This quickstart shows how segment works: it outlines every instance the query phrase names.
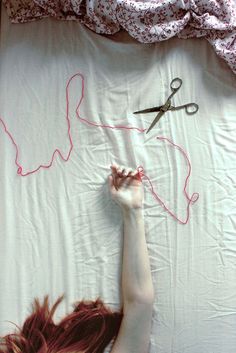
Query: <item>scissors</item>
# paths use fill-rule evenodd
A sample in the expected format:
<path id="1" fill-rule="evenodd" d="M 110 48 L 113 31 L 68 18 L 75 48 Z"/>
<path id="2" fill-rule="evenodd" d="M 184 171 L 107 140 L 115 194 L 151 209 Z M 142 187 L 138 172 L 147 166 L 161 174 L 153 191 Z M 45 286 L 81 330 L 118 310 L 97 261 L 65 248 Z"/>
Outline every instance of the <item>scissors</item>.
<path id="1" fill-rule="evenodd" d="M 164 113 L 171 109 L 171 111 L 178 110 L 184 108 L 187 114 L 190 115 L 194 114 L 198 111 L 199 107 L 196 103 L 190 103 L 175 107 L 171 105 L 171 99 L 174 95 L 180 88 L 182 85 L 182 79 L 181 79 L 177 77 L 172 80 L 170 84 L 170 87 L 172 91 L 171 95 L 168 98 L 164 105 L 159 106 L 134 112 L 133 114 L 142 114 L 154 112 L 159 112 L 157 116 L 155 118 L 146 132 L 147 133 L 153 128 L 160 119 Z"/>

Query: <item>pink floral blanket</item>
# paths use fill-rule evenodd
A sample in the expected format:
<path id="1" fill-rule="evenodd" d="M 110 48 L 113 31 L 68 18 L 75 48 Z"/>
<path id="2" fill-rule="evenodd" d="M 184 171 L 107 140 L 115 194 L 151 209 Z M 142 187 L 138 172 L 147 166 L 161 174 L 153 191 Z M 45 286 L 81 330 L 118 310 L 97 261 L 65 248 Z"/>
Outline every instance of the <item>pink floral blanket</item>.
<path id="1" fill-rule="evenodd" d="M 12 0 L 3 0 L 10 18 L 13 23 L 18 23 L 31 21 L 50 16 L 62 20 L 78 20 L 89 28 L 97 33 L 104 34 L 113 34 L 124 28 L 129 34 L 140 42 L 145 43 L 152 43 L 165 40 L 175 36 L 185 39 L 195 37 L 203 37 L 209 41 L 218 55 L 226 61 L 236 75 L 236 0 L 230 0 L 124 0 Z"/>

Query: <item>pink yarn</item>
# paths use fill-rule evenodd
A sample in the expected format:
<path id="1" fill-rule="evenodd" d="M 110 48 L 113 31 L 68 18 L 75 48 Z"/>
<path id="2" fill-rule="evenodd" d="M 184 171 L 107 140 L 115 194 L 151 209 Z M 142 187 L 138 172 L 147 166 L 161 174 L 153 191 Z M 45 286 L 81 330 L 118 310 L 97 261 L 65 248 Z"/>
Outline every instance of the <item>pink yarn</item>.
<path id="1" fill-rule="evenodd" d="M 187 161 L 188 169 L 187 177 L 186 177 L 184 185 L 183 192 L 187 200 L 187 207 L 186 211 L 187 215 L 185 220 L 182 220 L 175 215 L 165 204 L 161 199 L 155 192 L 152 184 L 148 176 L 144 174 L 142 166 L 139 166 L 138 169 L 141 177 L 143 177 L 147 179 L 151 187 L 151 191 L 155 198 L 170 215 L 181 224 L 187 224 L 189 219 L 190 213 L 190 205 L 194 203 L 198 200 L 199 196 L 199 194 L 197 193 L 193 193 L 190 197 L 186 190 L 188 184 L 188 180 L 191 174 L 191 164 L 189 159 L 185 151 L 178 145 L 173 143 L 170 139 L 163 137 L 155 137 L 160 140 L 167 141 L 173 146 L 177 148 L 183 155 Z"/>
<path id="2" fill-rule="evenodd" d="M 95 123 L 83 118 L 79 114 L 79 108 L 81 104 L 84 97 L 84 78 L 82 74 L 76 72 L 69 80 L 66 86 L 66 111 L 67 131 L 70 144 L 69 150 L 66 156 L 64 156 L 59 149 L 55 149 L 53 153 L 50 161 L 48 165 L 41 164 L 35 169 L 27 172 L 23 172 L 23 167 L 19 161 L 19 148 L 10 132 L 8 130 L 5 123 L 1 117 L 0 120 L 5 132 L 8 136 L 13 144 L 16 151 L 15 159 L 15 163 L 17 167 L 17 174 L 23 177 L 28 176 L 37 172 L 42 168 L 44 169 L 48 169 L 53 165 L 54 160 L 57 153 L 61 159 L 66 162 L 69 160 L 72 151 L 74 146 L 73 141 L 71 135 L 71 128 L 69 114 L 69 87 L 72 80 L 76 77 L 80 77 L 82 81 L 82 88 L 81 97 L 78 104 L 76 108 L 76 115 L 78 119 L 87 124 L 93 126 L 105 128 L 116 129 L 136 130 L 143 133 L 147 130 L 145 129 L 141 129 L 137 127 L 115 126 L 100 124 Z M 165 204 L 161 199 L 155 192 L 152 184 L 150 180 L 147 175 L 145 175 L 143 167 L 141 165 L 136 169 L 138 170 L 140 179 L 145 178 L 147 179 L 150 185 L 152 193 L 156 199 L 167 212 L 176 220 L 182 224 L 187 224 L 190 214 L 190 205 L 196 202 L 199 197 L 199 193 L 193 193 L 190 197 L 186 190 L 188 184 L 188 180 L 191 174 L 191 164 L 187 155 L 185 151 L 178 145 L 173 143 L 170 139 L 163 137 L 157 137 L 157 139 L 169 142 L 173 146 L 179 150 L 183 155 L 187 162 L 188 167 L 188 171 L 187 176 L 185 180 L 183 191 L 184 195 L 187 200 L 186 219 L 182 220 L 175 215 Z"/>

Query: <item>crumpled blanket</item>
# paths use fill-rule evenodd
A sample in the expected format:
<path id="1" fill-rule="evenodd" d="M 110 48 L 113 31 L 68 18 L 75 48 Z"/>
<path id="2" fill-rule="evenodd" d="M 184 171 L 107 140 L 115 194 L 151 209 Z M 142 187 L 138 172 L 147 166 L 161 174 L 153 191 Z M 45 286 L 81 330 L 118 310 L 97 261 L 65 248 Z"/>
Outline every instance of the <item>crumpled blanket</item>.
<path id="1" fill-rule="evenodd" d="M 67 20 L 77 20 L 96 32 L 102 34 L 113 34 L 124 28 L 132 37 L 143 43 L 152 43 L 165 40 L 175 36 L 184 39 L 194 37 L 205 37 L 211 44 L 214 48 L 217 54 L 228 63 L 235 74 L 236 72 L 236 4 L 235 0 L 168 0 L 164 1 L 154 0 L 83 0 L 2 0 L 5 4 L 10 18 L 13 23 L 27 22 L 50 16 L 60 19 Z"/>

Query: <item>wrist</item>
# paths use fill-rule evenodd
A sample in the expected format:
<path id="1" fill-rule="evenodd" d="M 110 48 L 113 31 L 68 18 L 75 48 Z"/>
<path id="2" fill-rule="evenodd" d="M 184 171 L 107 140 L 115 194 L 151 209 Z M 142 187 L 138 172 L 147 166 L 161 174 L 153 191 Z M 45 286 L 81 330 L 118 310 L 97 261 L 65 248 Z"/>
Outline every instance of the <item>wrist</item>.
<path id="1" fill-rule="evenodd" d="M 123 217 L 125 218 L 130 217 L 142 217 L 143 213 L 143 208 L 141 207 L 137 207 L 139 208 L 122 208 Z"/>

